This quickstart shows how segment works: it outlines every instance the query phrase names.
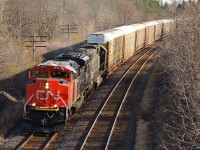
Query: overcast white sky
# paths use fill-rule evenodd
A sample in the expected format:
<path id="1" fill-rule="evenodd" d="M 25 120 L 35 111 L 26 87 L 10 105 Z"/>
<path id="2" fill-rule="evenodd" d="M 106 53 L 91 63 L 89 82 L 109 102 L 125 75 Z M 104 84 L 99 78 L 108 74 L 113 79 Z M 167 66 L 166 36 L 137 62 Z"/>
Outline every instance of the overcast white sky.
<path id="1" fill-rule="evenodd" d="M 163 2 L 163 4 L 166 2 L 170 3 L 175 0 L 161 0 L 159 0 Z M 182 0 L 176 0 L 176 1 L 180 2 Z"/>
<path id="2" fill-rule="evenodd" d="M 183 0 L 159 0 L 163 2 L 163 4 L 166 2 L 171 3 L 173 1 L 182 2 Z M 186 1 L 187 1 L 189 0 L 184 0 Z M 193 0 L 195 1 L 197 0 Z"/>

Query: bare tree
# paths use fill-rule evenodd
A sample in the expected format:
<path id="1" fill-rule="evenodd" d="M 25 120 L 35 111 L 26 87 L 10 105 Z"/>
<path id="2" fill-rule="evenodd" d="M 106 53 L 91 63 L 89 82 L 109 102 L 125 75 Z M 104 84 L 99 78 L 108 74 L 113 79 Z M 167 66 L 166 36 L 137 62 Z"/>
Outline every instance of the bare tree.
<path id="1" fill-rule="evenodd" d="M 178 13 L 178 17 L 176 21 L 174 33 L 167 39 L 168 41 L 164 48 L 163 46 L 164 51 L 161 59 L 162 67 L 163 74 L 165 78 L 163 78 L 164 83 L 163 88 L 164 87 L 166 93 L 162 93 L 169 96 L 163 98 L 163 101 L 167 99 L 167 104 L 165 107 L 165 112 L 167 117 L 162 121 L 163 125 L 163 134 L 161 146 L 165 149 L 199 149 L 200 147 L 200 100 L 199 102 L 200 96 L 200 55 L 199 51 L 200 49 L 200 35 L 199 37 L 200 29 L 200 8 L 199 4 L 194 6 L 189 6 L 182 11 Z"/>

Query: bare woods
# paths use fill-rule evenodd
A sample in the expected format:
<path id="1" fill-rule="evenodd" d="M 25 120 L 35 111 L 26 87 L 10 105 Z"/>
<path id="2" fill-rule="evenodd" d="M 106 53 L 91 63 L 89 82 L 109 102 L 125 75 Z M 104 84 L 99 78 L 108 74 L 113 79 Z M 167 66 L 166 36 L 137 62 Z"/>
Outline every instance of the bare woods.
<path id="1" fill-rule="evenodd" d="M 185 6 L 184 10 L 179 10 L 176 15 L 177 15 L 175 22 L 175 29 L 163 47 L 163 52 L 162 52 L 160 61 L 162 73 L 163 82 L 161 90 L 161 102 L 164 106 L 159 109 L 157 118 L 158 117 L 162 124 L 161 142 L 160 143 L 162 148 L 167 150 L 178 149 L 200 149 L 200 5 L 193 5 L 191 6 Z"/>
<path id="2" fill-rule="evenodd" d="M 0 76 L 0 80 L 10 77 L 15 74 L 23 71 L 33 64 L 32 48 L 23 48 L 28 45 L 22 42 L 28 40 L 23 38 L 26 36 L 32 36 L 33 34 L 41 36 L 48 36 L 50 39 L 50 44 L 55 43 L 61 47 L 76 43 L 83 41 L 88 34 L 95 31 L 103 30 L 119 26 L 130 24 L 137 22 L 145 21 L 156 18 L 160 15 L 162 10 L 160 4 L 155 0 L 150 0 L 151 2 L 135 0 L 95 0 L 49 0 L 0 0 Z M 72 34 L 70 39 L 67 33 L 69 24 L 78 29 L 72 31 L 77 33 Z M 41 59 L 40 56 L 35 63 L 40 63 Z M 36 54 L 41 56 L 41 54 L 37 48 Z"/>

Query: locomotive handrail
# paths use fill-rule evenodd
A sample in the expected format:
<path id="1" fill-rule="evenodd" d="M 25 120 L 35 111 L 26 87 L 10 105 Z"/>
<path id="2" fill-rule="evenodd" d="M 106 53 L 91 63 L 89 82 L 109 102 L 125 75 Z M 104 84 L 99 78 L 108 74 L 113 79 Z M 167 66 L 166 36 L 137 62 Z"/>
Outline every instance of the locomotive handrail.
<path id="1" fill-rule="evenodd" d="M 30 101 L 33 97 L 35 95 L 33 94 L 25 104 L 24 107 L 24 115 L 23 113 L 25 119 L 26 116 L 26 106 Z"/>
<path id="2" fill-rule="evenodd" d="M 99 66 L 99 69 L 107 63 L 105 62 L 103 63 Z"/>
<path id="3" fill-rule="evenodd" d="M 61 100 L 65 106 L 66 107 L 68 107 L 60 95 L 58 95 Z"/>
<path id="4" fill-rule="evenodd" d="M 95 73 L 98 72 L 101 67 L 106 64 L 107 63 L 104 63 L 100 65 L 100 67 L 99 67 L 93 71 L 91 71 L 91 73 Z M 85 78 L 85 79 L 89 79 L 90 77 L 90 75 L 86 75 Z"/>

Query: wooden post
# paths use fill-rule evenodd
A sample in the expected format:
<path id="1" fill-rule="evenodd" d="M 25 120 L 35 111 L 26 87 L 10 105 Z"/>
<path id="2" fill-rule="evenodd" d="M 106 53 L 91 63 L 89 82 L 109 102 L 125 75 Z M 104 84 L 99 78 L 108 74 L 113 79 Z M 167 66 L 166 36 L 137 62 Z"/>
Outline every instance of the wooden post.
<path id="1" fill-rule="evenodd" d="M 33 60 L 34 65 L 36 62 L 35 58 L 36 52 L 36 48 L 48 47 L 46 46 L 46 42 L 51 39 L 50 38 L 49 36 L 38 36 L 34 34 L 31 36 L 26 36 L 22 37 L 28 39 L 23 41 L 28 44 L 28 43 L 31 44 L 25 47 L 30 47 L 32 48 Z M 40 44 L 43 43 L 45 44 Z"/>
<path id="2" fill-rule="evenodd" d="M 35 34 L 33 34 L 33 60 L 35 66 Z"/>
<path id="3" fill-rule="evenodd" d="M 66 24 L 68 25 L 63 25 L 59 26 L 61 27 L 60 31 L 61 29 L 61 33 L 68 33 L 69 39 L 69 45 L 71 45 L 71 34 L 74 33 L 78 33 L 77 29 L 78 30 L 77 24 Z"/>
<path id="4" fill-rule="evenodd" d="M 70 28 L 70 24 L 68 24 L 68 28 L 69 40 L 69 45 L 71 45 L 71 35 Z"/>

